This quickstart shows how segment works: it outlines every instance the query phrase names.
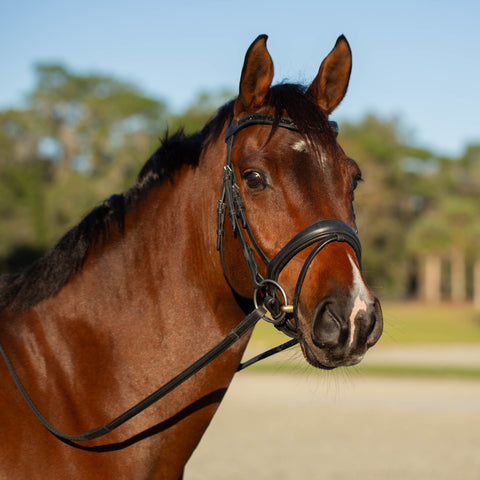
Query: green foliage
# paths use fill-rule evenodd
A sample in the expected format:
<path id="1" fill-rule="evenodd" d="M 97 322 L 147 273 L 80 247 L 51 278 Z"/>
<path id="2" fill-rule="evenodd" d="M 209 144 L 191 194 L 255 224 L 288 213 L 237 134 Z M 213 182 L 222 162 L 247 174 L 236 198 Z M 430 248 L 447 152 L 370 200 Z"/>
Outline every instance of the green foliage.
<path id="1" fill-rule="evenodd" d="M 430 365 L 417 365 L 401 364 L 389 365 L 362 363 L 357 366 L 351 367 L 343 367 L 328 371 L 329 372 L 306 365 L 304 361 L 292 361 L 292 359 L 287 357 L 282 361 L 278 357 L 274 359 L 262 361 L 253 365 L 247 371 L 269 372 L 308 375 L 332 376 L 347 377 L 360 375 L 362 376 L 367 375 L 397 377 L 410 377 L 448 379 L 448 378 L 476 380 L 480 379 L 480 368 L 476 367 L 462 366 L 455 366 L 449 367 Z"/>
<path id="2" fill-rule="evenodd" d="M 418 258 L 428 252 L 446 256 L 454 246 L 472 258 L 478 255 L 479 231 L 477 216 L 480 209 L 480 147 L 470 145 L 461 159 L 449 159 L 437 156 L 434 152 L 411 144 L 405 131 L 396 119 L 380 119 L 369 115 L 357 124 L 346 123 L 342 125 L 340 142 L 347 154 L 353 157 L 361 167 L 365 181 L 359 188 L 356 197 L 357 222 L 364 247 L 364 269 L 370 283 L 381 286 L 377 291 L 382 296 L 399 298 L 406 294 L 412 272 L 412 263 L 409 259 Z"/>
<path id="3" fill-rule="evenodd" d="M 390 365 L 368 364 L 360 364 L 357 368 L 358 372 L 362 374 L 387 376 L 414 377 L 442 378 L 471 379 L 480 379 L 480 368 L 476 367 L 462 366 L 454 366 L 450 367 L 430 365 Z"/>
<path id="4" fill-rule="evenodd" d="M 410 251 L 418 253 L 434 252 L 440 254 L 448 251 L 453 247 L 458 247 L 464 252 L 473 254 L 479 244 L 478 229 L 478 217 L 479 207 L 478 203 L 459 194 L 455 196 L 442 197 L 436 201 L 434 205 L 420 217 L 409 232 L 408 246 Z"/>
<path id="5" fill-rule="evenodd" d="M 369 283 L 378 286 L 376 290 L 381 296 L 398 294 L 405 286 L 408 273 L 407 265 L 402 257 L 405 249 L 406 224 L 410 224 L 418 208 L 416 201 L 417 190 L 410 190 L 412 183 L 409 178 L 412 174 L 404 170 L 402 162 L 407 155 L 412 157 L 412 153 L 403 141 L 403 132 L 397 119 L 383 120 L 370 115 L 357 124 L 346 123 L 341 125 L 339 142 L 347 153 L 360 165 L 365 182 L 360 184 L 356 193 L 355 206 L 357 214 L 357 223 L 363 246 L 364 269 Z"/>
<path id="6" fill-rule="evenodd" d="M 120 191 L 129 186 L 154 147 L 151 139 L 166 127 L 167 106 L 161 101 L 148 97 L 133 85 L 103 75 L 77 75 L 61 65 L 41 64 L 36 67 L 37 82 L 25 110 L 0 111 L 0 211 L 2 222 L 0 233 L 0 266 L 5 271 L 11 263 L 7 260 L 21 249 L 42 252 L 51 245 L 99 201 L 116 191 Z"/>

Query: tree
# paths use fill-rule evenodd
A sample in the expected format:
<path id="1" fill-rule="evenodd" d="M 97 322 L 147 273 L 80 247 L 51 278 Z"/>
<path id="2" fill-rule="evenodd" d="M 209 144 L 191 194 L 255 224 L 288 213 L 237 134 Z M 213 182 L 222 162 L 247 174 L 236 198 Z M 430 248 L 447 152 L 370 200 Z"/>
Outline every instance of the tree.
<path id="1" fill-rule="evenodd" d="M 37 118 L 43 125 L 42 140 L 51 139 L 51 143 L 58 142 L 58 148 L 42 152 L 44 156 L 64 161 L 76 170 L 97 173 L 108 166 L 115 154 L 126 146 L 134 145 L 148 148 L 148 141 L 141 140 L 139 145 L 139 132 L 145 133 L 147 138 L 164 129 L 166 124 L 167 110 L 164 103 L 146 96 L 135 87 L 107 76 L 97 75 L 80 75 L 69 72 L 64 66 L 52 64 L 38 64 L 37 69 L 37 86 L 30 96 L 30 102 Z"/>
<path id="2" fill-rule="evenodd" d="M 146 96 L 133 85 L 102 75 L 86 75 L 73 73 L 63 66 L 54 64 L 39 64 L 36 69 L 36 84 L 28 99 L 25 109 L 0 112 L 0 210 L 3 225 L 0 231 L 0 258 L 5 258 L 18 249 L 42 251 L 55 242 L 61 234 L 99 201 L 115 191 L 124 190 L 131 182 L 154 148 L 152 140 L 166 128 L 167 108 L 163 102 Z"/>
<path id="3" fill-rule="evenodd" d="M 478 220 L 478 213 L 480 210 L 480 144 L 470 144 L 465 149 L 464 153 L 458 162 L 459 166 L 457 168 L 461 190 L 464 196 L 466 196 L 471 207 L 471 213 L 472 217 L 468 234 L 468 245 L 466 253 L 467 257 L 472 265 L 472 293 L 474 304 L 480 310 L 480 223 Z"/>
<path id="4" fill-rule="evenodd" d="M 426 177 L 431 173 L 423 167 L 434 157 L 431 152 L 410 146 L 407 141 L 407 135 L 397 119 L 382 119 L 369 115 L 357 124 L 345 123 L 341 125 L 339 141 L 348 155 L 355 159 L 361 168 L 365 182 L 360 185 L 356 194 L 357 223 L 364 248 L 364 269 L 370 283 L 376 286 L 383 296 L 402 296 L 406 294 L 411 269 L 406 246 L 409 228 L 433 195 L 432 189 L 425 186 L 428 182 Z"/>
<path id="5" fill-rule="evenodd" d="M 417 257 L 421 266 L 420 279 L 420 295 L 425 301 L 436 302 L 440 300 L 442 296 L 442 256 L 448 250 L 451 240 L 451 232 L 448 223 L 441 213 L 437 209 L 420 216 L 409 231 L 407 242 L 407 253 Z"/>

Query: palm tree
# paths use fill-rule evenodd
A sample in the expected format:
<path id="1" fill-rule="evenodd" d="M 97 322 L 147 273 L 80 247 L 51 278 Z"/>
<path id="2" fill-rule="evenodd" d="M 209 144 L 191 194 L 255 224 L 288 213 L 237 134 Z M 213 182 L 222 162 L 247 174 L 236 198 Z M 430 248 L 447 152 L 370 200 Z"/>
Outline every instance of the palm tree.
<path id="1" fill-rule="evenodd" d="M 448 250 L 451 243 L 452 233 L 444 216 L 435 210 L 427 213 L 419 217 L 408 234 L 407 245 L 407 249 L 409 253 L 417 257 L 421 266 L 420 285 L 421 296 L 425 301 L 434 302 L 441 300 L 442 280 L 442 258 Z"/>

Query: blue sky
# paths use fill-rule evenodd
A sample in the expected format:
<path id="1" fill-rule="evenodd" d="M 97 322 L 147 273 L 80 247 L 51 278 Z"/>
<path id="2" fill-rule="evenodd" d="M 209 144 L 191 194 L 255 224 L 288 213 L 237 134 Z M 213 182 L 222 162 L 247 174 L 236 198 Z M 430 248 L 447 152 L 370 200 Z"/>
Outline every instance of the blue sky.
<path id="1" fill-rule="evenodd" d="M 163 99 L 173 108 L 179 109 L 191 102 L 199 91 L 223 88 L 236 90 L 246 49 L 259 33 L 269 34 L 268 46 L 275 64 L 275 81 L 287 80 L 308 83 L 313 79 L 322 60 L 333 46 L 338 35 L 345 34 L 351 45 L 354 61 L 350 87 L 346 98 L 333 116 L 337 119 L 358 120 L 368 111 L 387 117 L 398 116 L 416 143 L 434 149 L 437 153 L 459 154 L 468 142 L 480 142 L 480 2 L 476 0 L 437 1 L 429 0 L 376 1 L 346 0 L 339 2 L 315 0 L 236 1 L 222 0 L 174 1 L 150 0 L 85 0 L 78 2 L 63 0 L 1 0 L 0 6 L 0 108 L 19 105 L 34 83 L 33 66 L 37 61 L 59 61 L 78 73 L 101 72 L 134 82 L 150 94 Z"/>

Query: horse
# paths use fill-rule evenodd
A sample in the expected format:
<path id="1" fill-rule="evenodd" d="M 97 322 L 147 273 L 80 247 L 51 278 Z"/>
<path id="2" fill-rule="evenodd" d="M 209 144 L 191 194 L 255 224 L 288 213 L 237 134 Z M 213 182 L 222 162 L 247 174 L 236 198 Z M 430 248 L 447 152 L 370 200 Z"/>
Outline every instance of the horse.
<path id="1" fill-rule="evenodd" d="M 357 364 L 381 336 L 383 323 L 380 303 L 362 277 L 360 251 L 353 206 L 354 191 L 362 176 L 358 165 L 338 146 L 336 126 L 328 118 L 346 94 L 353 60 L 347 38 L 340 36 L 309 86 L 287 83 L 273 84 L 273 63 L 266 45 L 267 35 L 259 35 L 246 52 L 237 97 L 223 106 L 201 131 L 189 136 L 181 131 L 166 137 L 142 168 L 132 188 L 97 205 L 46 254 L 22 272 L 0 276 L 0 340 L 4 361 L 0 362 L 0 398 L 1 420 L 0 478 L 183 479 L 184 468 L 210 422 L 238 368 L 255 322 L 264 318 L 295 339 L 309 364 L 324 370 Z M 178 377 L 187 372 L 175 385 L 135 411 L 135 419 L 125 416 L 146 394 Z M 78 434 L 118 416 L 123 420 L 99 430 L 103 436 Z M 222 348 L 200 365 L 196 362 L 220 344 Z"/>

